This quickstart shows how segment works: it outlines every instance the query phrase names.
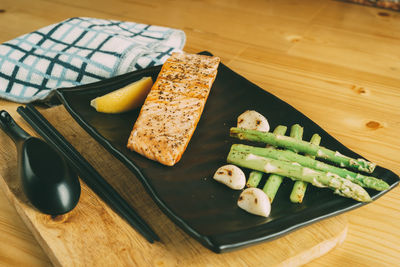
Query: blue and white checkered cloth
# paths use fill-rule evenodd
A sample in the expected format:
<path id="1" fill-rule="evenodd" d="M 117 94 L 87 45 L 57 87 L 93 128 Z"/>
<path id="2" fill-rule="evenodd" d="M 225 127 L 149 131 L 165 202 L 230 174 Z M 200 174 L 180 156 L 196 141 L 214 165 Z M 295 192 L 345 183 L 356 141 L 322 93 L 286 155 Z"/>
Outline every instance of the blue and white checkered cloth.
<path id="1" fill-rule="evenodd" d="M 70 87 L 93 82 L 139 69 L 162 64 L 169 56 L 173 52 L 182 50 L 185 43 L 185 35 L 183 31 L 157 26 L 111 20 L 78 17 L 68 19 L 60 23 L 54 24 L 4 43 L 0 45 L 0 97 L 16 102 L 27 103 L 45 99 L 53 89 L 64 87 Z"/>

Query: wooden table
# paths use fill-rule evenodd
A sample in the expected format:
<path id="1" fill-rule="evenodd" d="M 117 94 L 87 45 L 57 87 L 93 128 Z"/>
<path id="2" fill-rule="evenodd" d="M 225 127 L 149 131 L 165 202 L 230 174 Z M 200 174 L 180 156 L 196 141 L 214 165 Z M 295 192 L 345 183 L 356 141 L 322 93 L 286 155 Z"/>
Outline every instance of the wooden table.
<path id="1" fill-rule="evenodd" d="M 300 110 L 348 147 L 380 165 L 400 174 L 400 75 L 400 13 L 334 1 L 291 0 L 269 1 L 164 1 L 160 0 L 152 1 L 64 0 L 1 0 L 0 8 L 0 43 L 41 27 L 75 16 L 86 16 L 139 22 L 183 29 L 187 36 L 185 51 L 196 52 L 207 50 L 220 57 L 226 65 Z M 398 265 L 400 261 L 400 188 L 398 187 L 373 203 L 342 215 L 347 216 L 350 224 L 347 238 L 343 244 L 326 255 L 311 262 L 306 266 L 365 266 Z M 0 265 L 13 266 L 18 262 L 28 266 L 50 265 L 50 261 L 0 190 Z M 12 115 L 16 115 L 15 110 L 18 104 L 0 100 L 0 108 L 9 110 Z"/>

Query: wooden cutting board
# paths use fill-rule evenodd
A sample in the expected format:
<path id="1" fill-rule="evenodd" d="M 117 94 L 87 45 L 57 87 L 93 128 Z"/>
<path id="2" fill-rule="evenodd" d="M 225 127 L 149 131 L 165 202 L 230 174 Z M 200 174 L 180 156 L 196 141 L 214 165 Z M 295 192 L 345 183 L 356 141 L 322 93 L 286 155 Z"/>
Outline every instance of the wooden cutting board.
<path id="1" fill-rule="evenodd" d="M 16 159 L 16 150 L 11 140 L 0 130 L 0 185 L 22 218 L 54 265 L 59 266 L 107 266 L 112 265 L 125 266 L 296 266 L 304 264 L 328 252 L 344 240 L 347 232 L 347 219 L 345 215 L 338 216 L 318 222 L 289 234 L 281 238 L 237 251 L 223 254 L 216 254 L 207 249 L 180 229 L 162 213 L 133 174 L 84 131 L 73 119 L 61 105 L 41 112 L 66 138 L 138 212 L 158 234 L 162 241 L 154 244 L 149 243 L 116 214 L 81 181 L 82 189 L 81 199 L 76 208 L 66 215 L 53 217 L 39 213 L 29 204 L 22 191 L 17 178 Z M 14 119 L 31 134 L 36 133 L 17 115 Z"/>

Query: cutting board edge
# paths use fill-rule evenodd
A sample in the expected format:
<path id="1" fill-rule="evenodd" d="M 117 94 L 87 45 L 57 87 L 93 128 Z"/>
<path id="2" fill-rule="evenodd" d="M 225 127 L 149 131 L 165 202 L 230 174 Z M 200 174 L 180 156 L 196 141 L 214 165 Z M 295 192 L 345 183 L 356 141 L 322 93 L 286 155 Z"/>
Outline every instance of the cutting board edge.
<path id="1" fill-rule="evenodd" d="M 348 225 L 347 216 L 340 215 L 346 218 L 346 224 L 343 229 L 341 233 L 337 236 L 332 237 L 332 238 L 318 244 L 310 249 L 303 252 L 289 259 L 282 262 L 281 264 L 277 265 L 277 267 L 284 267 L 301 266 L 306 264 L 326 254 L 337 247 L 341 245 L 345 240 L 347 236 L 348 230 Z"/>

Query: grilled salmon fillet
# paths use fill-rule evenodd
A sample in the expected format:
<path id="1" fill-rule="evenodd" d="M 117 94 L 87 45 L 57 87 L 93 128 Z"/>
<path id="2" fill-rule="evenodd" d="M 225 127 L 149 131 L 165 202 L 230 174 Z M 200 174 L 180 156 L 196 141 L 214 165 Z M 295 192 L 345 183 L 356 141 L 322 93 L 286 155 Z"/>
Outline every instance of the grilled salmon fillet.
<path id="1" fill-rule="evenodd" d="M 169 59 L 165 62 L 141 109 L 140 113 L 128 140 L 127 147 L 152 160 L 154 160 L 168 166 L 172 166 L 180 160 L 195 130 L 203 110 L 212 85 L 217 74 L 217 70 L 220 60 L 218 57 L 184 53 L 173 53 Z"/>

